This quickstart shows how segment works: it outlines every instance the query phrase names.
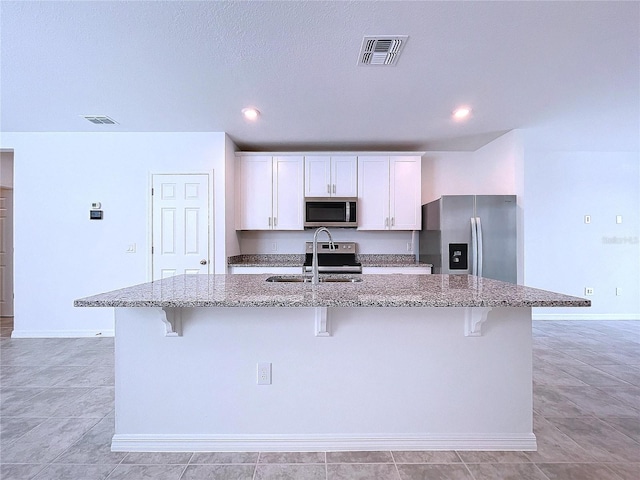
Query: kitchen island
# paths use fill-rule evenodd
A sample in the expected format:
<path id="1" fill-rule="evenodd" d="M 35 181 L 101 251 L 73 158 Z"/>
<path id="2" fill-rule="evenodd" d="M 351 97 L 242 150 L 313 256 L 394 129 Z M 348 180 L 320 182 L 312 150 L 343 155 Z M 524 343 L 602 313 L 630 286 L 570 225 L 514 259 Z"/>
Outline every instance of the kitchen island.
<path id="1" fill-rule="evenodd" d="M 115 361 L 116 381 L 116 417 L 112 449 L 116 451 L 324 451 L 347 450 L 535 450 L 536 442 L 532 425 L 532 354 L 531 307 L 589 307 L 589 300 L 466 275 L 364 275 L 359 282 L 326 281 L 315 286 L 304 282 L 268 282 L 269 275 L 195 275 L 174 277 L 77 300 L 76 307 L 115 307 L 116 323 Z"/>

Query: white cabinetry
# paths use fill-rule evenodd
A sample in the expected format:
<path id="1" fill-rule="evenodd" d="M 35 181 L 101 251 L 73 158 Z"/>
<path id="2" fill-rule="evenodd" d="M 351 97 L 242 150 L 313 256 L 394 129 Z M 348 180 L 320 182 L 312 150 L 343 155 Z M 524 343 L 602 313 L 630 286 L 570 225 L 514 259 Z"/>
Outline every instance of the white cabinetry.
<path id="1" fill-rule="evenodd" d="M 357 156 L 325 156 L 315 155 L 313 156 L 305 156 L 305 197 L 357 197 Z"/>
<path id="2" fill-rule="evenodd" d="M 421 230 L 421 156 L 358 156 L 358 230 Z"/>
<path id="3" fill-rule="evenodd" d="M 303 194 L 304 184 L 302 156 L 288 156 L 247 155 L 241 157 L 238 162 L 237 175 L 236 230 L 303 230 Z"/>

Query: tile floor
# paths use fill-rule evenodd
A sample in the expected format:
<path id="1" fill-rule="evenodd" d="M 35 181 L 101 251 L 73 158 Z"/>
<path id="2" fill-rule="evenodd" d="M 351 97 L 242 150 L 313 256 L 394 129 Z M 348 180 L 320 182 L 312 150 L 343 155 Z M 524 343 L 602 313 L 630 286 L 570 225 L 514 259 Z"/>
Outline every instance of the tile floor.
<path id="1" fill-rule="evenodd" d="M 13 329 L 13 317 L 0 317 L 0 338 L 3 338 L 10 337 Z"/>
<path id="2" fill-rule="evenodd" d="M 5 480 L 35 479 L 40 480 L 149 479 L 160 480 L 237 479 L 257 480 L 276 479 L 315 480 L 354 479 L 530 480 L 640 480 L 640 322 L 534 322 L 534 421 L 538 444 L 538 452 L 387 452 L 229 453 L 116 453 L 110 452 L 110 439 L 113 433 L 113 339 L 6 339 L 12 326 L 2 323 L 0 346 L 0 479 Z"/>

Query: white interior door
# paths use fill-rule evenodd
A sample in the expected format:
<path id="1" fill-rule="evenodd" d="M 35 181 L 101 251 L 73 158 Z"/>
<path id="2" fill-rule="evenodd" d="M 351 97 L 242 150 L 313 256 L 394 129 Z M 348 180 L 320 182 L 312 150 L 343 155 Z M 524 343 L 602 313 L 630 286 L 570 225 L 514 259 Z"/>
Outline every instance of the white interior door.
<path id="1" fill-rule="evenodd" d="M 210 272 L 209 239 L 209 174 L 158 174 L 152 176 L 152 276 L 154 280 L 182 274 L 206 274 Z"/>
<path id="2" fill-rule="evenodd" d="M 13 190 L 2 188 L 0 191 L 0 316 L 13 316 Z"/>

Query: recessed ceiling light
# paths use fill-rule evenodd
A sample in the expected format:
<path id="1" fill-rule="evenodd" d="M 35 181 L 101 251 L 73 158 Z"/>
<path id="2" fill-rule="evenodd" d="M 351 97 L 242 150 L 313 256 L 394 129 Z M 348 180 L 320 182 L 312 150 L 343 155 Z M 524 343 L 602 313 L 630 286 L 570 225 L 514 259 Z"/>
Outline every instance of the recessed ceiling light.
<path id="1" fill-rule="evenodd" d="M 453 111 L 453 118 L 457 120 L 461 120 L 469 117 L 471 110 L 469 107 L 460 107 Z"/>
<path id="2" fill-rule="evenodd" d="M 254 121 L 257 119 L 260 114 L 260 113 L 257 109 L 252 107 L 250 107 L 242 109 L 242 113 L 245 118 L 245 119 L 249 120 Z"/>

